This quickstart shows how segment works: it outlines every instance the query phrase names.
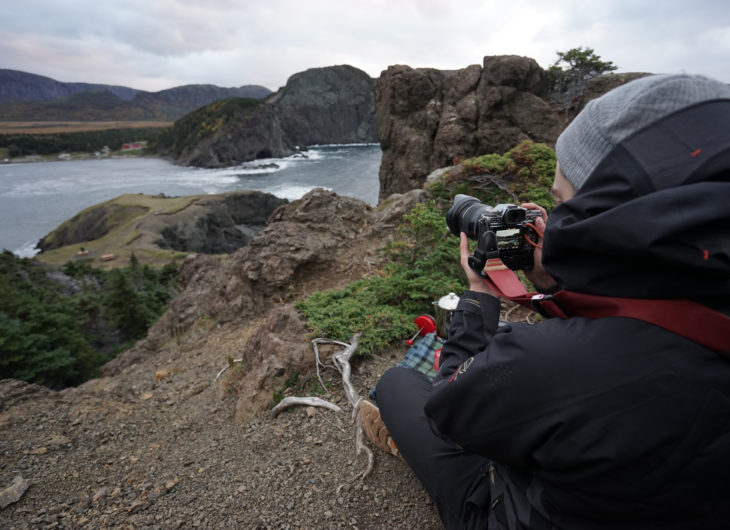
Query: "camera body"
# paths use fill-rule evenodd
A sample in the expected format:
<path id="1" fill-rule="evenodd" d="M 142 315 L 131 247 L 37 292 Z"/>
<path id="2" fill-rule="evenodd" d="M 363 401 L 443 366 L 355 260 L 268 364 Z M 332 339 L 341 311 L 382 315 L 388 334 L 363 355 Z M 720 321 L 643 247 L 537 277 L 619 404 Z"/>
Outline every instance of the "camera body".
<path id="1" fill-rule="evenodd" d="M 532 268 L 534 246 L 527 241 L 528 237 L 535 245 L 540 237 L 531 225 L 540 215 L 539 210 L 530 210 L 511 204 L 499 204 L 493 207 L 486 206 L 477 199 L 467 195 L 457 194 L 446 216 L 446 222 L 452 233 L 458 236 L 460 232 L 466 233 L 469 238 L 477 241 L 477 246 L 469 260 L 469 266 L 481 274 L 488 259 L 498 258 L 511 270 L 524 270 Z"/>

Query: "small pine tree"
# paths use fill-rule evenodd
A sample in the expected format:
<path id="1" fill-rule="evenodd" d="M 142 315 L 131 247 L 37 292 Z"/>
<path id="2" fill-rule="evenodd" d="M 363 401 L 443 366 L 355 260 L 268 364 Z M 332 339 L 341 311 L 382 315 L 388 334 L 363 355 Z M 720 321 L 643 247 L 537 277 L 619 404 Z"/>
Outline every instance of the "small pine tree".
<path id="1" fill-rule="evenodd" d="M 599 75 L 614 71 L 618 68 L 612 61 L 603 61 L 591 47 L 577 47 L 564 52 L 557 52 L 558 58 L 548 69 L 548 73 L 552 79 L 555 98 L 567 108 L 575 97 L 582 93 L 590 79 Z"/>

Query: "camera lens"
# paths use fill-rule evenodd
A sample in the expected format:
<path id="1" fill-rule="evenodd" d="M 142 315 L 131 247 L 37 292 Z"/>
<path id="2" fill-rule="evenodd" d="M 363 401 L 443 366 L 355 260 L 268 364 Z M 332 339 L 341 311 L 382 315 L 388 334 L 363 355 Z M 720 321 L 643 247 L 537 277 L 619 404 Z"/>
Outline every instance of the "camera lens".
<path id="1" fill-rule="evenodd" d="M 457 235 L 461 232 L 466 233 L 469 238 L 474 239 L 478 238 L 478 222 L 482 214 L 490 211 L 490 208 L 481 203 L 478 199 L 464 194 L 457 194 L 454 199 L 454 203 L 447 213 L 446 218 L 447 225 L 453 234 Z"/>

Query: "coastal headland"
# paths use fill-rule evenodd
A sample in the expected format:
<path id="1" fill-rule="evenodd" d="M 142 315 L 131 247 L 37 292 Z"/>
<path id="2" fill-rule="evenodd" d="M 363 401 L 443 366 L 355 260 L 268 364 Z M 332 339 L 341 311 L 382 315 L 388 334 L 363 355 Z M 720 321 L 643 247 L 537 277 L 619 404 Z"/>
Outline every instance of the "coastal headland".
<path id="1" fill-rule="evenodd" d="M 203 252 L 211 254 L 228 254 L 243 246 L 264 227 L 269 216 L 277 207 L 289 202 L 269 194 L 251 191 L 241 191 L 212 195 L 198 195 L 179 197 L 154 196 L 139 194 L 126 194 L 83 210 L 43 238 L 38 245 L 42 252 L 36 256 L 39 262 L 60 266 L 73 260 L 91 260 L 94 266 L 109 268 L 126 265 L 131 255 L 135 255 L 142 265 L 161 266 L 175 259 L 182 259 L 190 252 Z"/>
<path id="2" fill-rule="evenodd" d="M 375 452 L 373 472 L 362 480 L 356 477 L 367 466 L 367 455 L 355 451 L 352 416 L 339 372 L 318 366 L 311 345 L 311 328 L 295 304 L 324 292 L 332 302 L 377 298 L 377 287 L 403 271 L 401 299 L 423 301 L 423 311 L 429 311 L 434 296 L 418 291 L 420 268 L 449 254 L 428 252 L 447 247 L 458 256 L 457 238 L 447 239 L 441 209 L 455 193 L 483 193 L 481 200 L 506 202 L 547 196 L 555 161 L 551 146 L 562 127 L 592 93 L 590 87 L 566 109 L 552 106 L 543 83 L 545 73 L 530 59 L 506 55 L 452 73 L 393 65 L 375 82 L 374 117 L 383 151 L 380 204 L 376 207 L 320 189 L 271 210 L 265 225 L 240 248 L 220 254 L 174 248 L 175 239 L 205 242 L 201 234 L 226 232 L 223 223 L 196 223 L 229 211 L 224 196 L 209 198 L 220 206 L 206 211 L 204 196 L 174 198 L 125 195 L 81 212 L 43 239 L 44 252 L 36 259 L 59 264 L 76 258 L 81 246 L 95 259 L 113 252 L 121 262 L 133 252 L 143 264 L 185 255 L 179 270 L 181 291 L 146 337 L 102 367 L 100 377 L 60 391 L 14 380 L 0 380 L 1 488 L 20 475 L 32 483 L 20 500 L 0 512 L 0 527 L 106 527 L 365 528 L 442 528 L 437 510 L 406 464 L 393 456 Z M 208 128 L 209 120 L 196 120 L 178 132 L 180 160 L 214 166 L 279 147 L 281 122 L 270 109 L 245 115 L 267 123 L 244 122 L 275 133 L 262 140 L 251 137 L 241 123 Z M 373 354 L 353 360 L 352 385 L 361 396 L 367 396 L 383 372 L 403 359 L 410 332 Z M 342 407 L 342 412 L 303 407 L 271 419 L 268 408 L 279 397 L 312 393 Z M 381 315 L 353 310 L 348 319 L 325 306 L 325 317 L 378 330 L 391 325 Z M 426 244 L 416 245 L 403 228 L 417 206 L 432 230 Z M 530 313 L 504 303 L 501 319 L 530 322 Z M 331 344 L 319 352 L 325 364 L 340 348 Z M 394 269 L 386 248 L 405 261 Z M 625 79 L 608 76 L 604 88 Z M 229 213 L 234 231 L 241 223 Z M 324 388 L 317 384 L 320 368 Z M 427 254 L 417 262 L 416 252 Z"/>

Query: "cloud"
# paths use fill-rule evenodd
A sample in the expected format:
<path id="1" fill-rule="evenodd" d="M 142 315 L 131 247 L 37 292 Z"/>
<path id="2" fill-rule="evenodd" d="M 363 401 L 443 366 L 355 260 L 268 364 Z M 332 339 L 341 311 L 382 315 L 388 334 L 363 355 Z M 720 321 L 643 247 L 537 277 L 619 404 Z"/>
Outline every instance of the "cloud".
<path id="1" fill-rule="evenodd" d="M 557 51 L 580 46 L 591 46 L 603 59 L 613 61 L 623 71 L 678 72 L 704 73 L 730 82 L 730 10 L 721 9 L 711 0 L 680 1 L 665 0 L 658 9 L 654 1 L 620 0 L 587 3 L 579 0 L 530 1 L 446 0 L 362 0 L 358 2 L 273 0 L 265 2 L 218 0 L 206 2 L 187 0 L 126 0 L 122 2 L 102 2 L 98 0 L 29 0 L 8 6 L 0 23 L 0 67 L 20 69 L 66 81 L 84 81 L 126 85 L 151 91 L 189 83 L 212 83 L 227 87 L 258 83 L 273 89 L 283 85 L 291 74 L 313 67 L 350 63 L 376 77 L 392 63 L 452 70 L 481 62 L 484 55 L 513 54 L 529 56 L 545 67 L 555 61 Z"/>

